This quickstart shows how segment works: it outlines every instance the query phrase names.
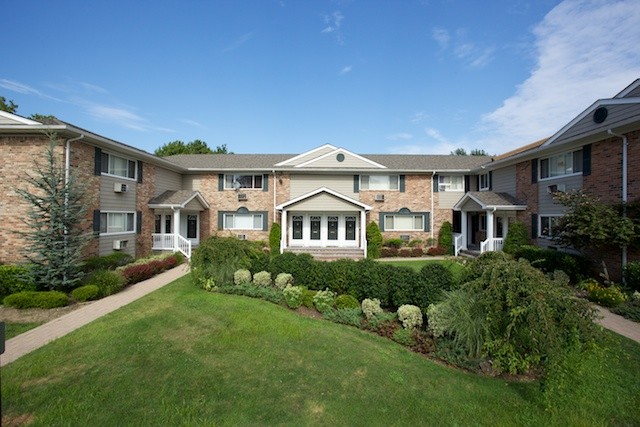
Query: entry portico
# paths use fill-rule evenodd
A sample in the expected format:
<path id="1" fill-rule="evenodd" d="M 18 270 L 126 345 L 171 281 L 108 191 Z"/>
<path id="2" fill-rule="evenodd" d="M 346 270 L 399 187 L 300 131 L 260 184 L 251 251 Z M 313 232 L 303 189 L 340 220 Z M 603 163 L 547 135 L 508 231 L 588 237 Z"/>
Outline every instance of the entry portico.
<path id="1" fill-rule="evenodd" d="M 363 230 L 366 223 L 366 214 L 372 207 L 325 187 L 321 187 L 275 207 L 281 214 L 281 225 L 282 229 L 281 244 L 281 253 L 288 248 L 356 248 L 361 249 L 366 257 L 366 234 Z"/>

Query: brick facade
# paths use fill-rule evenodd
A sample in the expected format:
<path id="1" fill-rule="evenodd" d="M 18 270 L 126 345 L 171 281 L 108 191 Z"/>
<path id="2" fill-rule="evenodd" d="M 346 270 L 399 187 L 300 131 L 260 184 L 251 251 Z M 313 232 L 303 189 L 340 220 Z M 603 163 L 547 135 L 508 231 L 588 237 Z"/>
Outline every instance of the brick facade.
<path id="1" fill-rule="evenodd" d="M 136 235 L 136 257 L 143 257 L 151 254 L 152 242 L 151 236 L 154 231 L 155 225 L 155 217 L 154 210 L 148 207 L 148 203 L 152 199 L 156 192 L 156 166 L 144 162 L 142 170 L 142 182 L 136 184 L 136 212 L 142 212 L 142 223 L 141 232 Z"/>
<path id="2" fill-rule="evenodd" d="M 522 211 L 517 211 L 516 216 L 517 220 L 522 222 L 526 225 L 530 237 L 532 232 L 531 228 L 532 224 L 532 214 L 538 214 L 538 183 L 532 183 L 532 170 L 531 161 L 526 161 L 516 164 L 516 198 L 527 206 L 526 210 Z"/>

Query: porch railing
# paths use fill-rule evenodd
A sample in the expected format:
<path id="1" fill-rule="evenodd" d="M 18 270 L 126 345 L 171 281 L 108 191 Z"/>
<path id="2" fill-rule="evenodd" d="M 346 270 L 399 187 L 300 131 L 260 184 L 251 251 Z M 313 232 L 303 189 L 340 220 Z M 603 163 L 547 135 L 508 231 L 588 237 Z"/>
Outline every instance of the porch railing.
<path id="1" fill-rule="evenodd" d="M 185 255 L 190 260 L 192 249 L 191 242 L 187 239 L 179 235 L 177 236 L 173 234 L 162 234 L 152 233 L 152 250 L 168 250 L 179 251 Z"/>
<path id="2" fill-rule="evenodd" d="M 454 256 L 458 256 L 461 249 L 462 249 L 463 243 L 463 236 L 462 234 L 454 233 Z"/>
<path id="3" fill-rule="evenodd" d="M 480 252 L 483 253 L 487 251 L 502 251 L 504 244 L 504 238 L 489 238 L 481 242 L 480 247 Z"/>

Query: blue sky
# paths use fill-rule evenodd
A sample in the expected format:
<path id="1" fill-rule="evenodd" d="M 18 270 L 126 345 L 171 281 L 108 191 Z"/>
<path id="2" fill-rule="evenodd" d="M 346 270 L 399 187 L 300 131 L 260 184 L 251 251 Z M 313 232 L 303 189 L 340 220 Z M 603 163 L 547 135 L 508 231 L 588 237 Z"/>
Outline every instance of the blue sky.
<path id="1" fill-rule="evenodd" d="M 20 115 L 51 114 L 77 126 L 151 152 L 168 141 L 202 139 L 212 147 L 224 144 L 235 153 L 298 153 L 329 143 L 359 153 L 420 153 L 447 154 L 456 148 L 481 148 L 495 155 L 550 135 L 599 98 L 611 97 L 640 76 L 640 4 L 637 0 L 605 1 L 504 0 L 488 1 L 464 0 L 354 0 L 106 1 L 9 1 L 2 5 L 4 39 L 0 49 L 0 96 L 16 101 Z"/>

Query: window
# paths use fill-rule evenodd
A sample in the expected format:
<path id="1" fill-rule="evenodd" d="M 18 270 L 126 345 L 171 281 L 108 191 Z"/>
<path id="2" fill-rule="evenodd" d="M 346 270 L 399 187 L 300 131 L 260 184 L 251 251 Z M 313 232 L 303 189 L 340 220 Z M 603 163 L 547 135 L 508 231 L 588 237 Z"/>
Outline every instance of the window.
<path id="1" fill-rule="evenodd" d="M 156 214 L 154 218 L 155 223 L 154 226 L 154 231 L 156 234 L 160 234 L 161 233 L 162 215 L 160 215 Z"/>
<path id="2" fill-rule="evenodd" d="M 573 174 L 582 172 L 583 156 L 583 152 L 581 148 L 580 150 L 564 153 L 540 160 L 540 179 L 544 179 Z"/>
<path id="3" fill-rule="evenodd" d="M 360 178 L 360 190 L 399 190 L 399 175 L 362 175 Z"/>
<path id="4" fill-rule="evenodd" d="M 100 233 L 106 234 L 113 233 L 127 233 L 135 231 L 135 213 L 100 212 Z"/>
<path id="5" fill-rule="evenodd" d="M 424 215 L 400 215 L 384 215 L 384 231 L 424 231 Z"/>
<path id="6" fill-rule="evenodd" d="M 225 180 L 224 189 L 263 189 L 263 175 L 225 175 Z"/>
<path id="7" fill-rule="evenodd" d="M 224 214 L 224 229 L 237 230 L 263 230 L 263 214 Z"/>
<path id="8" fill-rule="evenodd" d="M 454 176 L 438 175 L 438 191 L 464 191 L 464 176 Z"/>
<path id="9" fill-rule="evenodd" d="M 490 186 L 489 181 L 489 175 L 490 174 L 487 173 L 479 175 L 479 189 L 482 190 L 488 190 Z"/>
<path id="10" fill-rule="evenodd" d="M 102 152 L 101 167 L 101 172 L 107 174 L 132 179 L 136 179 L 137 166 L 137 162 L 108 153 Z"/>
<path id="11" fill-rule="evenodd" d="M 540 237 L 551 238 L 554 236 L 554 229 L 557 225 L 558 220 L 561 216 L 555 216 L 541 215 L 539 218 L 540 223 L 539 232 Z"/>

